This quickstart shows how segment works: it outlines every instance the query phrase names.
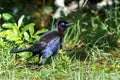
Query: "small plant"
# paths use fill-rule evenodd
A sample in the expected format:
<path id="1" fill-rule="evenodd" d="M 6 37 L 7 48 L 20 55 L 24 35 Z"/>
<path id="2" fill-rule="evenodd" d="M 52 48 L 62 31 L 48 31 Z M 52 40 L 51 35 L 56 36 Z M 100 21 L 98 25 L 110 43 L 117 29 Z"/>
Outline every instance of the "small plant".
<path id="1" fill-rule="evenodd" d="M 1 16 L 1 20 L 3 20 L 3 25 L 2 23 L 0 30 L 1 28 L 0 33 L 0 41 L 2 42 L 6 40 L 11 41 L 16 43 L 14 44 L 19 44 L 25 42 L 25 41 L 29 42 L 33 42 L 39 39 L 40 38 L 39 34 L 43 33 L 48 31 L 48 29 L 43 29 L 36 32 L 35 32 L 34 28 L 35 24 L 34 23 L 30 23 L 26 25 L 25 25 L 23 21 L 25 17 L 23 14 L 19 19 L 17 23 L 16 23 L 14 18 L 13 17 L 13 16 L 8 13 L 2 13 Z"/>

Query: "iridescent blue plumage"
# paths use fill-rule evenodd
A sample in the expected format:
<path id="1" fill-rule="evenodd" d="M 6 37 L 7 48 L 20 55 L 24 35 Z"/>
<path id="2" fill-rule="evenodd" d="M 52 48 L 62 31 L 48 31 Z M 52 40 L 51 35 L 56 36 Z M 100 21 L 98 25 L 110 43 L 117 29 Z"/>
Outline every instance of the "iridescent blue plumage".
<path id="1" fill-rule="evenodd" d="M 42 50 L 42 55 L 43 53 L 42 58 L 44 59 L 49 57 L 58 51 L 58 48 L 59 50 L 61 45 L 60 38 L 61 37 L 57 37 L 55 38 L 48 43 L 45 49 Z"/>

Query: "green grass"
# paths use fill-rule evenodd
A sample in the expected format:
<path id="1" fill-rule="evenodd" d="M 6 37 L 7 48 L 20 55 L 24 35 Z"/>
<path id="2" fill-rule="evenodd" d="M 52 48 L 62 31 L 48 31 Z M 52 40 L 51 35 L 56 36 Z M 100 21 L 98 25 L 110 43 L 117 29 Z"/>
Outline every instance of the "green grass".
<path id="1" fill-rule="evenodd" d="M 106 18 L 105 16 L 97 15 L 96 16 L 92 14 L 82 13 L 77 14 L 77 20 L 75 20 L 75 24 L 70 28 L 68 30 L 63 43 L 63 47 L 54 58 L 50 58 L 47 62 L 42 68 L 35 70 L 33 70 L 29 69 L 28 65 L 33 65 L 37 64 L 38 60 L 36 57 L 31 59 L 27 58 L 22 58 L 21 59 L 19 55 L 12 55 L 8 52 L 13 48 L 13 45 L 15 45 L 8 42 L 2 45 L 0 45 L 0 72 L 0 79 L 5 80 L 120 80 L 120 42 L 118 41 L 120 37 L 120 23 L 119 25 L 120 19 L 120 15 L 119 11 L 116 7 L 115 9 L 111 10 L 106 13 Z M 84 25 L 83 23 L 87 23 L 89 25 Z M 20 45 L 16 45 L 14 46 L 18 46 Z"/>
<path id="2" fill-rule="evenodd" d="M 27 66 L 27 64 L 26 63 L 30 60 L 26 61 L 22 61 L 22 63 L 19 59 L 15 59 L 15 56 L 17 55 L 10 55 L 9 53 L 10 49 L 1 48 L 0 51 L 1 54 L 0 59 L 0 64 L 1 62 L 0 69 L 0 79 L 7 80 L 35 80 L 33 79 L 42 80 L 119 80 L 120 78 L 120 65 L 119 61 L 120 61 L 119 55 L 117 55 L 118 57 L 119 58 L 115 57 L 112 54 L 114 54 L 120 53 L 120 51 L 118 50 L 117 50 L 110 55 L 112 55 L 113 56 L 108 55 L 99 55 L 100 54 L 107 54 L 102 51 L 98 50 L 96 50 L 92 51 L 93 56 L 90 57 L 88 61 L 88 59 L 83 60 L 77 59 L 75 57 L 71 59 L 70 58 L 66 59 L 65 56 L 67 57 L 71 57 L 65 54 L 60 54 L 55 57 L 53 61 L 49 64 L 44 65 L 41 69 L 35 70 L 30 70 Z M 98 55 L 98 58 L 96 58 L 95 54 L 99 54 Z M 10 47 L 10 46 L 11 45 L 7 46 Z M 19 66 L 18 64 L 19 62 Z"/>

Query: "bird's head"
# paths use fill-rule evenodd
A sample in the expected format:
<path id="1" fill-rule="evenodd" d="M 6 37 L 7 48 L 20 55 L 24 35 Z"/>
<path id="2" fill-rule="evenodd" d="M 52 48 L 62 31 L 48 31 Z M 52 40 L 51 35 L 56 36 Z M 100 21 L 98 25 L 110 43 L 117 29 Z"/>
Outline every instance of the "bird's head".
<path id="1" fill-rule="evenodd" d="M 55 27 L 60 33 L 64 33 L 66 29 L 72 25 L 74 23 L 65 21 L 62 20 L 60 20 L 56 22 Z"/>

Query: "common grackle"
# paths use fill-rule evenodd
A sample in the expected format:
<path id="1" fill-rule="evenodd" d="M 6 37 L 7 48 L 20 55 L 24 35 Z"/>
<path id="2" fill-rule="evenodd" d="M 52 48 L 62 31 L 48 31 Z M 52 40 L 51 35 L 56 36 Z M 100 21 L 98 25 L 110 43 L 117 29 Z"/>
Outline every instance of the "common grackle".
<path id="1" fill-rule="evenodd" d="M 62 39 L 63 39 L 65 32 L 65 30 L 73 23 L 65 21 L 61 20 L 60 20 L 56 22 L 55 25 L 54 29 L 53 29 L 50 31 L 46 33 L 41 36 L 40 40 L 33 44 L 34 45 L 28 48 L 23 49 L 11 50 L 10 53 L 13 53 L 11 54 L 16 53 L 17 53 L 25 51 L 32 52 L 34 57 L 36 55 L 37 55 L 38 53 L 39 57 L 40 60 L 38 65 L 40 65 L 44 64 L 45 60 L 49 57 L 56 53 L 58 50 L 59 49 L 61 48 Z"/>

